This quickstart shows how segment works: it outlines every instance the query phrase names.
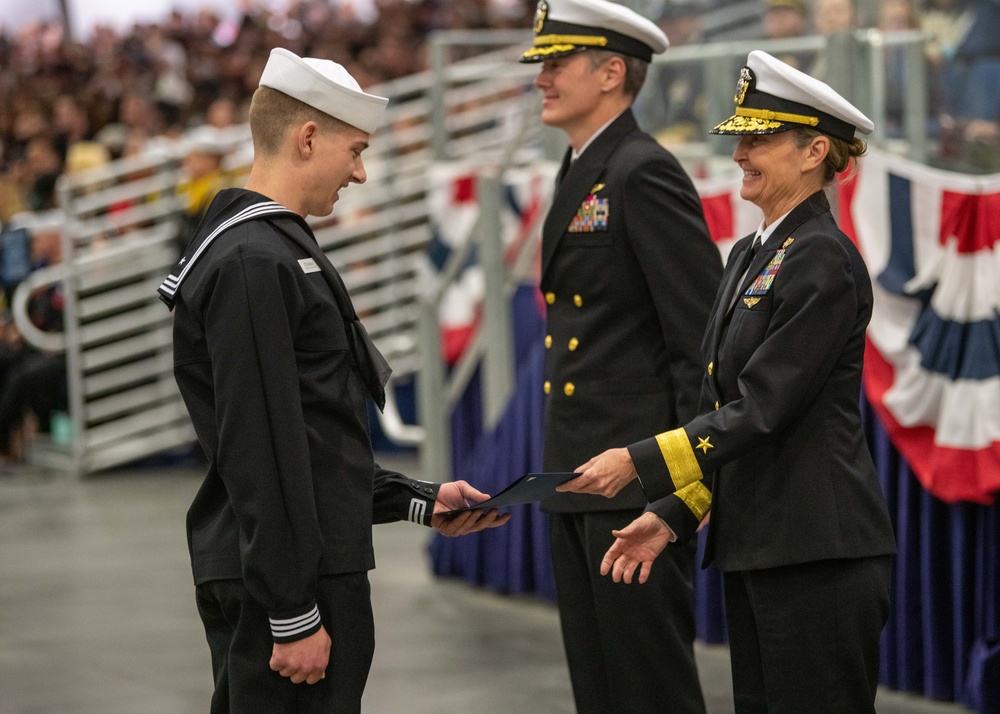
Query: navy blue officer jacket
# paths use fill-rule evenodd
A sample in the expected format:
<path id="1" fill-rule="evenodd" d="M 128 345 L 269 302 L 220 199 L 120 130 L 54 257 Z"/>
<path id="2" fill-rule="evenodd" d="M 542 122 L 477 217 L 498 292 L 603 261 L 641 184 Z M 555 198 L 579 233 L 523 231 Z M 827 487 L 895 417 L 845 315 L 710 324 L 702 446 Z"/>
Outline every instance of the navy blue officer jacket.
<path id="1" fill-rule="evenodd" d="M 691 181 L 673 156 L 639 128 L 630 109 L 614 120 L 564 173 L 543 228 L 541 288 L 547 304 L 545 387 L 544 469 L 548 471 L 569 471 L 607 448 L 619 447 L 667 427 L 682 424 L 696 415 L 702 372 L 700 344 L 722 271 L 721 257 L 709 236 L 701 205 Z M 592 495 L 562 494 L 546 500 L 542 506 L 549 511 L 576 512 L 643 507 L 647 502 L 638 484 L 632 484 L 612 499 Z"/>
<path id="2" fill-rule="evenodd" d="M 859 405 L 866 332 L 872 311 L 872 291 L 868 271 L 855 245 L 838 229 L 822 190 L 798 205 L 784 218 L 752 260 L 742 280 L 743 258 L 754 236 L 745 237 L 733 247 L 705 336 L 701 415 L 677 429 L 634 443 L 629 448 L 652 510 L 665 519 L 682 539 L 689 538 L 708 509 L 712 511 L 705 563 L 713 561 L 724 571 L 759 569 L 826 559 L 875 556 L 896 552 L 889 515 L 862 429 Z"/>

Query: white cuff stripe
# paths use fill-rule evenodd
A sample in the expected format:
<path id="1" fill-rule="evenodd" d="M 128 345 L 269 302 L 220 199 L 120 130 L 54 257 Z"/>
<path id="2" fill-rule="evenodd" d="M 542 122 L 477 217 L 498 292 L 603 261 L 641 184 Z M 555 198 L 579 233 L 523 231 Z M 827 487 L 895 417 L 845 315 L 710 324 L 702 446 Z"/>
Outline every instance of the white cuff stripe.
<path id="1" fill-rule="evenodd" d="M 417 498 L 413 498 L 410 503 L 408 519 L 412 522 L 420 524 L 423 523 L 426 511 L 427 502 Z"/>
<path id="2" fill-rule="evenodd" d="M 298 617 L 286 619 L 279 619 L 269 618 L 271 630 L 274 637 L 287 637 L 296 635 L 309 630 L 319 624 L 320 620 L 320 616 L 317 605 L 312 610 Z"/>

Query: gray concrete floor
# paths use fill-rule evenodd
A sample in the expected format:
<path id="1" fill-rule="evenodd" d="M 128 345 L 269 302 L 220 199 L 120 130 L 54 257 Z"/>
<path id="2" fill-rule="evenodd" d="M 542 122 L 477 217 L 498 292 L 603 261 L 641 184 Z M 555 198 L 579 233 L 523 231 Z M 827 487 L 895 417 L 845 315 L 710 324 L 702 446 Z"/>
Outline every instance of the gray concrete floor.
<path id="1" fill-rule="evenodd" d="M 184 537 L 184 514 L 201 476 L 190 470 L 143 470 L 100 475 L 80 481 L 45 473 L 0 475 L 0 714 L 200 714 L 207 711 L 211 685 L 208 652 L 194 605 Z M 429 574 L 425 546 L 429 532 L 406 523 L 376 527 L 377 568 L 372 577 L 378 643 L 363 708 L 370 714 L 438 714 L 445 712 L 571 714 L 573 709 L 554 607 L 531 599 L 495 596 L 457 582 L 436 580 Z M 710 714 L 727 714 L 733 711 L 727 649 L 698 645 L 698 662 Z M 960 714 L 964 708 L 886 691 L 880 692 L 876 707 L 880 714 Z M 386 458 L 387 464 L 413 474 L 413 460 Z"/>

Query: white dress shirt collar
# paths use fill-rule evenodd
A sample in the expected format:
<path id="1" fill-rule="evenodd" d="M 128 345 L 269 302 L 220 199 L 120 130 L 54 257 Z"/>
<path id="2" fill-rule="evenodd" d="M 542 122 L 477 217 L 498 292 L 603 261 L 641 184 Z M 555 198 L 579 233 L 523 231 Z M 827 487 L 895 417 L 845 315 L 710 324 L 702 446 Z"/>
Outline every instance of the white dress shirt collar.
<path id="1" fill-rule="evenodd" d="M 583 145 L 579 150 L 573 150 L 570 157 L 571 162 L 577 160 L 584 152 L 607 128 L 612 123 L 625 112 L 623 111 L 613 117 L 598 129 Z"/>

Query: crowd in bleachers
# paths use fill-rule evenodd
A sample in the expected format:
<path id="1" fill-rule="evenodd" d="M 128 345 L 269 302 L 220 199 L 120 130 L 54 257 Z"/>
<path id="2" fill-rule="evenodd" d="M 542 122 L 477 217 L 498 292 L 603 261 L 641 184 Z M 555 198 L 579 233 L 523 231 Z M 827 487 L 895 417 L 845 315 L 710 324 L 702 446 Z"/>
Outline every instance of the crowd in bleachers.
<path id="1" fill-rule="evenodd" d="M 46 212 L 56 208 L 58 177 L 99 166 L 111 160 L 167 150 L 180 159 L 187 216 L 177 239 L 189 233 L 216 191 L 231 182 L 224 160 L 229 148 L 246 134 L 230 131 L 245 125 L 249 101 L 271 48 L 282 45 L 301 55 L 325 57 L 342 63 L 364 87 L 417 72 L 426 66 L 426 40 L 433 29 L 529 28 L 535 4 L 527 0 L 377 0 L 373 2 L 298 0 L 279 11 L 251 0 L 238 21 L 206 11 L 189 14 L 173 12 L 160 23 L 137 25 L 125 33 L 106 27 L 95 27 L 85 42 L 70 39 L 59 22 L 38 23 L 9 34 L 0 28 L 0 231 L 0 273 L 16 276 L 0 285 L 0 462 L 19 458 L 29 434 L 38 428 L 47 432 L 52 414 L 66 408 L 65 380 L 57 377 L 38 387 L 33 379 L 43 361 L 48 368 L 54 357 L 26 345 L 10 316 L 10 299 L 17 284 L 30 270 L 58 261 L 58 255 L 45 246 L 58 246 L 58 231 L 47 226 Z M 29 313 L 40 330 L 61 329 L 55 318 L 62 301 L 58 289 L 44 291 L 34 298 Z"/>
<path id="2" fill-rule="evenodd" d="M 104 160 L 137 153 L 152 137 L 179 137 L 187 128 L 206 123 L 223 126 L 241 122 L 270 48 L 281 45 L 301 54 L 330 58 L 345 65 L 364 87 L 405 75 L 424 68 L 426 38 L 433 29 L 528 27 L 533 7 L 524 0 L 452 0 L 448 2 L 384 0 L 373 6 L 375 13 L 359 13 L 359 3 L 300 0 L 283 12 L 248 9 L 239 22 L 223 19 L 206 10 L 190 16 L 174 12 L 160 24 L 138 25 L 123 35 L 107 27 L 96 27 L 87 43 L 69 40 L 57 22 L 30 26 L 13 35 L 0 34 L 0 169 L 3 174 L 5 199 L 0 207 L 0 221 L 21 209 L 42 210 L 52 206 L 54 177 L 62 171 L 86 168 Z"/>
<path id="3" fill-rule="evenodd" d="M 928 85 L 927 132 L 937 150 L 930 158 L 952 168 L 977 172 L 1000 171 L 1000 84 L 1000 0 L 873 0 L 867 4 L 853 0 L 761 0 L 759 29 L 746 31 L 765 39 L 776 40 L 817 35 L 829 36 L 864 28 L 875 28 L 884 32 L 917 31 L 926 34 L 926 69 Z M 660 117 L 670 127 L 664 134 L 669 141 L 696 139 L 704 130 L 703 82 L 699 66 L 685 65 L 660 71 L 657 96 L 649 98 L 649 103 L 665 105 Z M 903 47 L 890 45 L 885 51 L 886 135 L 893 138 L 903 135 L 904 94 L 908 82 Z M 700 22 L 707 0 L 688 0 L 668 3 L 661 24 L 674 46 L 698 43 L 706 39 Z M 823 52 L 781 52 L 782 60 L 828 82 L 829 58 Z"/>
<path id="4" fill-rule="evenodd" d="M 271 48 L 282 45 L 301 55 L 325 57 L 340 62 L 366 87 L 425 69 L 428 36 L 434 29 L 530 28 L 535 0 L 292 0 L 282 12 L 259 0 L 248 0 L 239 21 L 204 11 L 188 15 L 175 11 L 158 24 L 137 25 L 125 33 L 97 26 L 85 42 L 69 39 L 59 23 L 34 24 L 12 33 L 0 29 L 0 228 L 20 227 L 14 215 L 55 209 L 57 178 L 184 139 L 184 145 L 188 218 L 192 223 L 227 179 L 222 162 L 231 128 L 244 126 L 250 98 Z M 745 37 L 775 38 L 837 33 L 871 25 L 886 30 L 920 29 L 929 34 L 927 53 L 930 80 L 928 130 L 943 155 L 979 170 L 1000 170 L 1000 0 L 874 0 L 858 7 L 853 0 L 761 0 L 760 22 L 748 24 Z M 650 84 L 663 126 L 674 127 L 673 139 L 699 139 L 704 120 L 704 83 L 697 67 L 686 65 L 659 72 Z M 738 0 L 663 0 L 660 22 L 675 47 L 706 41 L 701 22 L 705 12 Z M 0 448 L 17 454 L 5 431 L 4 403 L 13 370 L 3 356 L 26 348 L 10 322 L 6 301 L 14 285 L 5 282 L 0 293 Z M 890 51 L 887 56 L 887 114 L 889 135 L 901 132 L 902 59 Z M 43 249 L 44 233 L 30 234 L 23 261 L 33 268 L 58 260 L 56 252 Z M 826 69 L 823 54 L 794 58 L 802 69 L 822 77 Z M 0 246 L 0 273 L 15 258 Z M 45 298 L 58 306 L 58 294 Z M 37 418 L 44 430 L 46 414 Z"/>
<path id="5" fill-rule="evenodd" d="M 63 171 L 76 171 L 140 151 L 153 137 L 177 137 L 199 123 L 222 127 L 244 122 L 248 102 L 270 48 L 282 45 L 298 53 L 331 58 L 344 64 L 364 87 L 424 69 L 426 39 L 437 28 L 527 28 L 535 5 L 531 0 L 377 0 L 369 4 L 339 0 L 297 0 L 282 13 L 248 6 L 240 21 L 221 18 L 208 11 L 187 15 L 175 11 L 160 24 L 138 25 L 122 35 L 106 27 L 95 28 L 87 42 L 70 41 L 58 23 L 37 24 L 0 38 L 0 222 L 21 211 L 53 208 L 55 179 Z M 921 29 L 930 34 L 927 53 L 932 71 L 930 116 L 952 144 L 964 139 L 997 143 L 1000 96 L 994 89 L 1000 76 L 1000 1 L 992 0 L 900 0 L 880 0 L 860 13 L 851 0 L 764 0 L 760 36 L 774 38 L 834 33 L 870 24 L 884 30 Z M 710 7 L 707 0 L 664 1 L 661 23 L 675 46 L 704 40 L 698 26 L 699 14 Z M 667 116 L 672 123 L 695 111 L 699 86 L 687 76 L 670 78 L 694 87 L 665 87 L 680 97 Z M 823 60 L 802 61 L 802 69 L 822 75 Z M 902 83 L 892 81 L 895 61 L 889 56 L 890 89 L 898 93 Z M 900 98 L 890 95 L 890 119 Z"/>

